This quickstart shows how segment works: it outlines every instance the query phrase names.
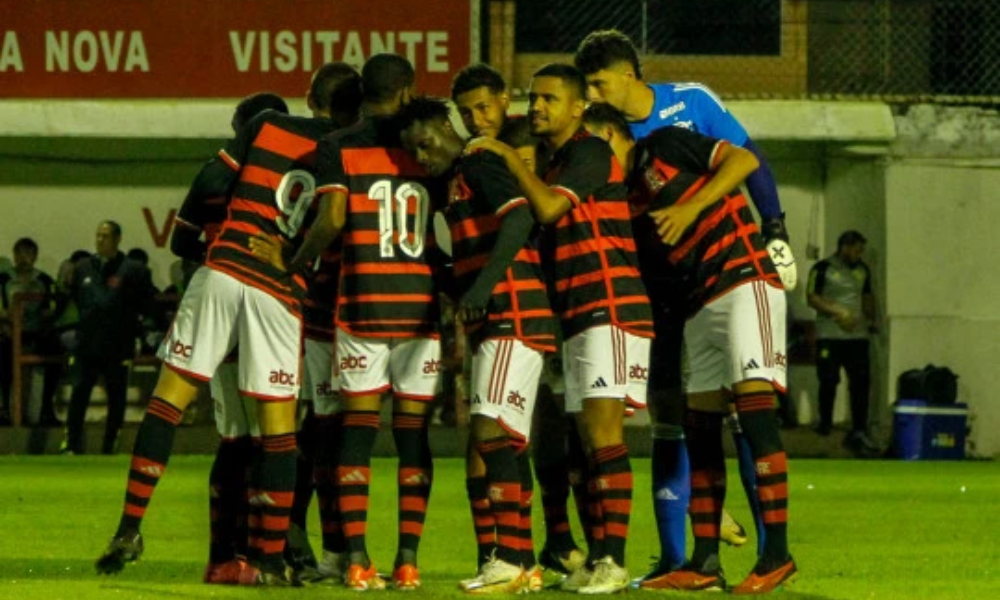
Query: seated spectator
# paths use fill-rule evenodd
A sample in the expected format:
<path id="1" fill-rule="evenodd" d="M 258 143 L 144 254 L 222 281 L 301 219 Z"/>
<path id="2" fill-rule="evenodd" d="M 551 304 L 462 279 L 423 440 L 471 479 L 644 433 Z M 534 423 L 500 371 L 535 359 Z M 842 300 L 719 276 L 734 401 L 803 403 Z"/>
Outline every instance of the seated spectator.
<path id="1" fill-rule="evenodd" d="M 0 390 L 3 404 L 0 408 L 0 424 L 9 424 L 10 393 L 13 380 L 13 312 L 16 295 L 27 294 L 40 296 L 25 302 L 22 317 L 22 352 L 48 354 L 60 354 L 59 341 L 53 330 L 55 283 L 52 277 L 34 267 L 38 254 L 38 245 L 30 238 L 21 238 L 14 244 L 14 263 L 11 269 L 0 274 Z M 44 370 L 44 381 L 41 410 L 38 424 L 45 426 L 58 426 L 62 423 L 56 417 L 53 402 L 61 371 L 61 365 L 45 365 Z"/>

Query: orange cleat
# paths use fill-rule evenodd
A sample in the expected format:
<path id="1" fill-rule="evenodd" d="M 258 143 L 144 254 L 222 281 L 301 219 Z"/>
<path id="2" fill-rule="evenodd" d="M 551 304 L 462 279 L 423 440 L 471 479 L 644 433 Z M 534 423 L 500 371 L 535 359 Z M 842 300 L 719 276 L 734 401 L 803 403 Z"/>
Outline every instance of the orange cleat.
<path id="1" fill-rule="evenodd" d="M 345 586 L 356 591 L 380 590 L 385 589 L 386 583 L 378 574 L 373 563 L 366 569 L 360 565 L 352 564 L 349 567 L 344 580 Z"/>
<path id="2" fill-rule="evenodd" d="M 734 594 L 759 594 L 768 593 L 778 588 L 783 584 L 791 581 L 797 570 L 794 560 L 789 557 L 787 561 L 773 569 L 765 571 L 767 567 L 760 562 L 745 580 L 730 591 Z"/>
<path id="3" fill-rule="evenodd" d="M 682 568 L 656 575 L 646 576 L 638 586 L 642 589 L 669 589 L 687 591 L 725 591 L 726 584 L 721 569 L 714 569 L 704 572 L 694 569 L 692 565 L 686 563 Z"/>
<path id="4" fill-rule="evenodd" d="M 415 590 L 421 587 L 420 575 L 417 567 L 409 564 L 403 564 L 394 570 L 392 578 L 394 587 L 398 590 L 405 591 Z"/>
<path id="5" fill-rule="evenodd" d="M 246 562 L 237 558 L 222 563 L 214 564 L 209 563 L 206 567 L 203 579 L 204 583 L 208 584 L 223 585 L 238 585 L 241 581 L 240 577 L 243 571 L 249 567 Z"/>

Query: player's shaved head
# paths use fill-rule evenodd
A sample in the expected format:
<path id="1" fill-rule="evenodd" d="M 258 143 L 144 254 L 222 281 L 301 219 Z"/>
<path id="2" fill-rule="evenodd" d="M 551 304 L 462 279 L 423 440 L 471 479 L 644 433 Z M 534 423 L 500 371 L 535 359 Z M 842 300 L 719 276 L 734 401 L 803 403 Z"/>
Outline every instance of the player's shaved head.
<path id="1" fill-rule="evenodd" d="M 413 67 L 406 58 L 396 54 L 383 53 L 372 56 L 364 65 L 361 72 L 363 95 L 365 102 L 372 103 L 382 103 L 392 101 L 403 90 L 413 86 L 415 79 L 415 72 Z"/>
<path id="2" fill-rule="evenodd" d="M 314 110 L 331 113 L 352 114 L 356 115 L 360 107 L 362 94 L 361 76 L 355 67 L 343 62 L 332 62 L 323 65 L 314 73 L 308 96 L 309 104 Z"/>
<path id="3" fill-rule="evenodd" d="M 533 78 L 546 77 L 559 78 L 569 90 L 572 95 L 571 100 L 586 100 L 587 82 L 582 72 L 572 65 L 564 63 L 551 63 L 542 67 L 533 74 Z"/>
<path id="4" fill-rule="evenodd" d="M 580 43 L 574 57 L 574 64 L 587 76 L 623 62 L 629 64 L 634 72 L 636 79 L 642 79 L 642 75 L 637 52 L 631 40 L 623 32 L 613 29 L 590 32 Z"/>
<path id="5" fill-rule="evenodd" d="M 277 94 L 270 92 L 260 92 L 246 97 L 238 104 L 234 112 L 231 125 L 235 132 L 244 126 L 247 122 L 260 113 L 266 110 L 273 110 L 285 114 L 289 112 L 286 102 Z"/>

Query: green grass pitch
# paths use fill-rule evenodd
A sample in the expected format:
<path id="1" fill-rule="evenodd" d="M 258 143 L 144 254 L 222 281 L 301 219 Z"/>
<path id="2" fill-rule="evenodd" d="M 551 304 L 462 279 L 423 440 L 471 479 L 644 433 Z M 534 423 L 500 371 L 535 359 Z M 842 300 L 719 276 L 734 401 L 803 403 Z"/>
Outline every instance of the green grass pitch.
<path id="1" fill-rule="evenodd" d="M 939 600 L 1000 599 L 1000 466 L 993 462 L 917 463 L 872 461 L 792 460 L 791 465 L 790 545 L 801 570 L 796 582 L 775 594 L 785 599 L 918 599 Z M 146 554 L 117 577 L 98 577 L 92 565 L 116 526 L 125 486 L 127 457 L 8 457 L 0 458 L 0 600 L 119 599 L 126 600 L 242 598 L 321 598 L 349 594 L 343 589 L 324 587 L 256 590 L 204 585 L 200 581 L 207 554 L 207 476 L 211 460 L 202 456 L 175 457 L 152 502 L 144 527 Z M 457 581 L 474 573 L 474 541 L 465 497 L 463 467 L 459 459 L 439 459 L 436 464 L 435 485 L 420 556 L 424 589 L 410 593 L 413 597 L 458 598 Z M 395 461 L 376 460 L 368 548 L 381 571 L 390 570 L 395 548 Z M 637 492 L 628 551 L 628 565 L 635 576 L 643 572 L 657 548 L 649 490 L 649 460 L 634 459 Z M 753 540 L 744 549 L 723 548 L 723 564 L 730 583 L 738 583 L 754 563 Z M 751 524 L 734 464 L 730 463 L 729 508 L 745 525 Z M 319 548 L 315 510 L 309 515 L 314 547 Z M 536 544 L 542 541 L 540 506 L 536 499 Z M 632 591 L 638 595 L 684 597 L 681 593 Z M 374 594 L 400 594 L 391 590 Z M 545 596 L 565 595 L 546 591 Z"/>

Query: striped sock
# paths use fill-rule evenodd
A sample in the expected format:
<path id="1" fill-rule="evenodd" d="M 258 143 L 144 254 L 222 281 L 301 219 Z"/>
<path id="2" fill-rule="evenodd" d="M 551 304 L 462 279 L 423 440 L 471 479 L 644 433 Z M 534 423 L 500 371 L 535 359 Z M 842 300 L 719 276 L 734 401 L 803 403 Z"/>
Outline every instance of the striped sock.
<path id="1" fill-rule="evenodd" d="M 153 397 L 150 401 L 136 437 L 130 468 L 123 512 L 116 535 L 139 531 L 141 523 L 156 485 L 164 473 L 172 450 L 176 429 L 184 412 L 161 398 Z"/>
<path id="2" fill-rule="evenodd" d="M 695 544 L 691 561 L 695 566 L 702 565 L 711 556 L 719 553 L 719 534 L 722 509 L 726 491 L 726 470 L 722 444 L 722 415 L 688 409 L 685 418 L 685 435 L 690 460 L 691 476 L 691 497 L 689 509 Z"/>
<path id="3" fill-rule="evenodd" d="M 417 552 L 422 535 L 433 478 L 433 465 L 430 452 L 426 416 L 400 413 L 393 415 L 393 434 L 399 458 L 398 477 L 398 551 L 395 567 L 407 564 L 417 566 Z"/>
<path id="4" fill-rule="evenodd" d="M 532 506 L 534 490 L 534 481 L 528 452 L 526 448 L 522 448 L 517 457 L 518 468 L 520 476 L 520 519 L 519 532 L 521 555 L 521 566 L 527 570 L 534 568 L 536 560 L 532 534 Z"/>
<path id="5" fill-rule="evenodd" d="M 264 567 L 271 570 L 281 570 L 284 566 L 283 553 L 289 528 L 296 481 L 296 437 L 294 433 L 262 437 L 262 451 L 250 499 L 251 511 L 257 515 L 257 525 L 249 543 L 257 551 L 257 558 Z"/>
<path id="6" fill-rule="evenodd" d="M 610 555 L 619 566 L 625 566 L 625 552 L 630 516 L 632 508 L 633 476 L 627 447 L 623 443 L 594 450 L 593 461 L 597 475 L 596 491 L 599 495 L 599 499 L 604 526 L 604 548 L 602 553 L 606 556 Z"/>
<path id="7" fill-rule="evenodd" d="M 495 556 L 499 559 L 514 565 L 520 564 L 520 511 L 521 493 L 520 478 L 516 455 L 507 437 L 498 437 L 476 443 L 476 448 L 482 457 L 487 469 L 488 495 L 496 526 L 496 549 Z"/>
<path id="8" fill-rule="evenodd" d="M 491 506 L 488 493 L 489 487 L 487 477 L 466 477 L 466 490 L 472 513 L 474 527 L 477 543 L 477 565 L 481 566 L 489 560 L 496 548 L 496 525 Z"/>
<path id="9" fill-rule="evenodd" d="M 336 476 L 338 491 L 338 502 L 343 521 L 343 530 L 351 563 L 368 569 L 370 562 L 366 547 L 367 516 L 369 503 L 370 473 L 371 454 L 379 428 L 379 412 L 360 411 L 345 413 Z"/>
<path id="10" fill-rule="evenodd" d="M 324 550 L 341 554 L 346 548 L 343 532 L 341 515 L 339 510 L 335 475 L 336 457 L 341 431 L 341 418 L 337 415 L 317 416 L 317 446 L 313 469 L 313 480 L 318 500 Z"/>
<path id="11" fill-rule="evenodd" d="M 239 554 L 245 554 L 247 541 L 245 526 L 247 508 L 248 480 L 247 474 L 251 464 L 254 450 L 250 436 L 242 436 L 237 438 L 223 439 L 218 448 L 211 470 L 209 479 L 210 531 L 210 548 L 209 563 L 220 564 L 233 559 Z"/>
<path id="12" fill-rule="evenodd" d="M 777 562 L 784 562 L 789 556 L 787 537 L 788 478 L 787 458 L 781 439 L 775 411 L 775 397 L 773 392 L 737 395 L 736 405 L 741 427 L 752 452 L 756 466 L 757 492 L 766 536 L 762 557 Z"/>

